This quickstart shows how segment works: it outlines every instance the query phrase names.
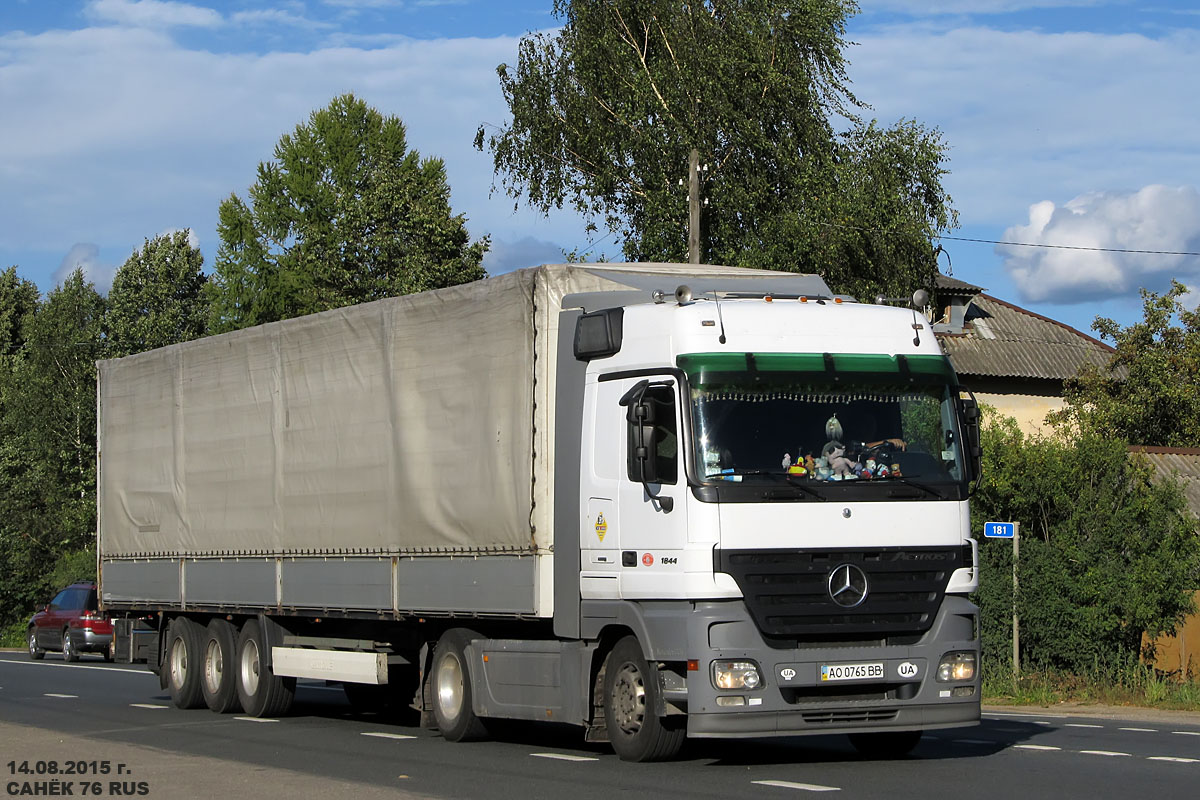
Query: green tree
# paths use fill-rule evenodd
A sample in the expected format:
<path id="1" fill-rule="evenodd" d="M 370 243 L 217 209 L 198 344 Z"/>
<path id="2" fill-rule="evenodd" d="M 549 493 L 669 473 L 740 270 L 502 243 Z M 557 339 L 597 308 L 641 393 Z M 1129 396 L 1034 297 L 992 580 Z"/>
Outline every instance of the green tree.
<path id="1" fill-rule="evenodd" d="M 39 300 L 39 293 L 35 283 L 17 276 L 17 267 L 13 266 L 0 273 L 0 359 L 7 357 L 14 357 L 23 347 L 28 323 L 37 307 Z"/>
<path id="2" fill-rule="evenodd" d="M 1179 484 L 1154 478 L 1152 469 L 1143 458 L 1129 454 L 1126 442 L 1086 429 L 1073 438 L 1024 436 L 1012 418 L 995 418 L 989 413 L 983 432 L 984 471 L 972 504 L 973 524 L 980 535 L 984 519 L 1018 520 L 1021 524 L 1018 609 L 1021 622 L 1022 664 L 1033 667 L 1064 669 L 1084 674 L 1095 667 L 1135 663 L 1140 653 L 1142 636 L 1171 632 L 1193 608 L 1192 594 L 1200 584 L 1200 536 Z M 980 549 L 984 577 L 978 599 L 981 608 L 985 661 L 992 669 L 1007 669 L 1011 647 L 1012 582 L 1012 543 L 984 538 Z"/>
<path id="3" fill-rule="evenodd" d="M 0 527 L 4 556 L 0 563 L 0 609 L 10 616 L 44 598 L 53 564 L 63 557 L 87 548 L 95 535 L 96 440 L 95 435 L 95 359 L 104 355 L 103 324 L 104 300 L 78 269 L 40 303 L 26 327 L 26 340 L 6 384 L 0 418 Z"/>
<path id="4" fill-rule="evenodd" d="M 341 95 L 277 142 L 273 161 L 259 164 L 256 183 L 249 190 L 249 204 L 233 194 L 220 205 L 218 232 L 221 240 L 209 289 L 211 331 L 218 332 L 395 295 L 458 284 L 483 277 L 482 258 L 488 246 L 487 238 L 471 242 L 463 215 L 453 215 L 443 162 L 408 149 L 404 125 L 398 117 L 385 117 L 352 94 Z"/>
<path id="5" fill-rule="evenodd" d="M 843 52 L 846 20 L 858 7 L 848 0 L 556 0 L 553 11 L 564 23 L 557 32 L 527 35 L 521 42 L 516 67 L 498 66 L 500 85 L 513 121 L 487 137 L 480 127 L 475 146 L 489 149 L 506 192 L 545 213 L 566 204 L 624 237 L 625 256 L 631 260 L 687 260 L 689 151 L 698 149 L 703 163 L 702 261 L 823 274 L 834 288 L 867 297 L 931 285 L 936 270 L 932 237 L 956 225 L 956 215 L 941 184 L 946 150 L 939 133 L 906 120 L 887 130 L 854 116 L 862 106 L 849 89 Z M 835 133 L 836 117 L 849 131 Z"/>
<path id="6" fill-rule="evenodd" d="M 1180 299 L 1188 288 L 1174 280 L 1171 290 L 1161 296 L 1143 289 L 1143 320 L 1124 328 L 1108 318 L 1097 318 L 1092 328 L 1115 346 L 1115 353 L 1105 366 L 1087 365 L 1063 387 L 1068 406 L 1053 417 L 1058 423 L 1093 427 L 1104 435 L 1122 438 L 1137 445 L 1193 447 L 1200 441 L 1200 311 L 1186 309 Z"/>
<path id="7" fill-rule="evenodd" d="M 109 355 L 118 357 L 204 336 L 207 312 L 203 291 L 207 279 L 203 272 L 203 257 L 199 250 L 189 244 L 190 231 L 184 230 L 146 240 L 142 248 L 135 251 L 116 272 L 108 298 L 107 323 Z"/>

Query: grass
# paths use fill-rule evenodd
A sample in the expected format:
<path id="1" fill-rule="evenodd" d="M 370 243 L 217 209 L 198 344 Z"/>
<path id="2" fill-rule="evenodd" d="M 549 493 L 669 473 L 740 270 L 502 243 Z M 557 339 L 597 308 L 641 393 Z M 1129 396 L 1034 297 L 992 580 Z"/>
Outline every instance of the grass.
<path id="1" fill-rule="evenodd" d="M 10 648 L 14 647 L 23 648 L 27 642 L 25 638 L 28 622 L 27 620 L 18 620 L 3 628 L 0 628 L 0 647 Z"/>
<path id="2" fill-rule="evenodd" d="M 983 676 L 983 698 L 985 704 L 1050 706 L 1062 703 L 1132 706 L 1169 710 L 1200 712 L 1200 681 L 1193 676 L 1186 680 L 1164 675 L 1143 663 L 1117 669 L 1095 668 L 1087 674 L 1072 674 L 1041 670 L 1025 671 L 1015 685 L 1011 674 L 1000 673 Z"/>

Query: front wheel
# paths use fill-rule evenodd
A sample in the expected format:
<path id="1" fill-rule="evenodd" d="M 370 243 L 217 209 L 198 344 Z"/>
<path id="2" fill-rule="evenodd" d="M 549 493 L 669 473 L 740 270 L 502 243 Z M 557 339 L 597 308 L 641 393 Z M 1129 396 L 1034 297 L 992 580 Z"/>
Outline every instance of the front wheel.
<path id="1" fill-rule="evenodd" d="M 484 724 L 475 714 L 472 707 L 471 680 L 465 651 L 474 634 L 463 629 L 451 629 L 442 635 L 436 646 L 432 669 L 434 717 L 444 738 L 454 742 L 484 739 L 487 734 Z"/>
<path id="2" fill-rule="evenodd" d="M 848 738 L 855 749 L 861 754 L 869 758 L 883 760 L 900 758 L 910 753 L 918 744 L 922 735 L 921 731 L 900 731 L 898 732 L 888 732 L 849 734 Z"/>
<path id="3" fill-rule="evenodd" d="M 654 713 L 658 689 L 657 673 L 653 671 L 644 657 L 636 637 L 628 636 L 619 641 L 610 653 L 606 662 L 603 687 L 605 722 L 610 742 L 618 756 L 625 761 L 642 762 L 668 760 L 678 754 L 686 737 L 686 729 L 682 724 L 684 717 L 662 719 Z"/>
<path id="4" fill-rule="evenodd" d="M 28 652 L 31 659 L 36 660 L 42 660 L 45 655 L 45 651 L 38 646 L 36 628 L 30 627 L 28 631 Z"/>

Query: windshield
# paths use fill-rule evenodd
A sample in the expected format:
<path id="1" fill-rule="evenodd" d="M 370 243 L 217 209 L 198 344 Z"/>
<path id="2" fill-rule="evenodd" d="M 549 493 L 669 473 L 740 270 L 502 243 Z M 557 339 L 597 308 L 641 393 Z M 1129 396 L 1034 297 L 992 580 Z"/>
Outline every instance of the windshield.
<path id="1" fill-rule="evenodd" d="M 837 355 L 827 354 L 719 354 L 681 355 L 678 363 L 690 379 L 694 472 L 703 482 L 803 482 L 804 488 L 825 490 L 854 481 L 857 486 L 906 484 L 924 486 L 961 483 L 964 473 L 956 410 L 957 382 L 948 361 L 942 356 Z"/>

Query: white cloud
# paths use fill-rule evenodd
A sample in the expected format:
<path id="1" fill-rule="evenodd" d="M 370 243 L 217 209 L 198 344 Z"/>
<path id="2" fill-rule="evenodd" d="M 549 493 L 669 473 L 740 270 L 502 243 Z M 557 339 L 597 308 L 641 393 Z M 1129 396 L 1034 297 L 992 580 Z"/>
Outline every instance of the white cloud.
<path id="1" fill-rule="evenodd" d="M 1111 251 L 1149 251 L 1200 252 L 1200 192 L 1191 186 L 1175 187 L 1152 185 L 1135 192 L 1095 192 L 1078 196 L 1060 207 L 1051 201 L 1038 202 L 1029 208 L 1029 224 L 1010 227 L 1003 236 L 1006 241 L 1058 247 L 996 247 L 1024 300 L 1035 302 L 1081 303 L 1115 295 L 1132 293 L 1144 286 L 1160 291 L 1173 278 L 1200 280 L 1200 257 Z M 1094 249 L 1062 249 L 1066 247 Z"/>
<path id="2" fill-rule="evenodd" d="M 564 259 L 562 246 L 553 242 L 539 240 L 531 236 L 527 236 L 515 241 L 494 238 L 482 264 L 491 276 L 517 269 L 549 263 L 562 263 Z"/>
<path id="3" fill-rule="evenodd" d="M 335 26 L 331 23 L 310 19 L 300 14 L 296 14 L 282 9 L 261 9 L 236 12 L 229 17 L 232 24 L 251 27 L 256 26 L 285 26 L 312 30 L 329 29 Z"/>
<path id="4" fill-rule="evenodd" d="M 213 9 L 171 0 L 91 0 L 85 9 L 90 18 L 132 27 L 160 28 L 183 27 L 195 27 L 210 28 L 220 26 L 223 21 L 221 14 Z"/>
<path id="5" fill-rule="evenodd" d="M 59 286 L 77 269 L 82 270 L 85 278 L 93 283 L 100 294 L 107 295 L 115 274 L 115 267 L 103 264 L 100 259 L 98 246 L 91 243 L 77 243 L 68 252 L 53 275 L 54 286 Z"/>
<path id="6" fill-rule="evenodd" d="M 1038 9 L 1053 9 L 1111 5 L 1113 0 L 869 0 L 863 4 L 863 12 L 891 11 L 919 17 L 929 16 L 934 17 L 945 14 L 999 14 Z"/>
<path id="7" fill-rule="evenodd" d="M 1200 30 L 1185 29 L 1157 38 L 1134 34 L 1007 32 L 981 27 L 960 27 L 937 31 L 914 26 L 850 32 L 859 45 L 848 50 L 855 93 L 875 106 L 868 114 L 888 124 L 903 116 L 940 128 L 951 149 L 947 186 L 966 225 L 1004 226 L 1021 217 L 1033 200 L 1050 197 L 1071 197 L 1099 190 L 1131 189 L 1156 183 L 1200 185 L 1200 105 L 1191 101 L 1193 76 L 1200 75 Z"/>

